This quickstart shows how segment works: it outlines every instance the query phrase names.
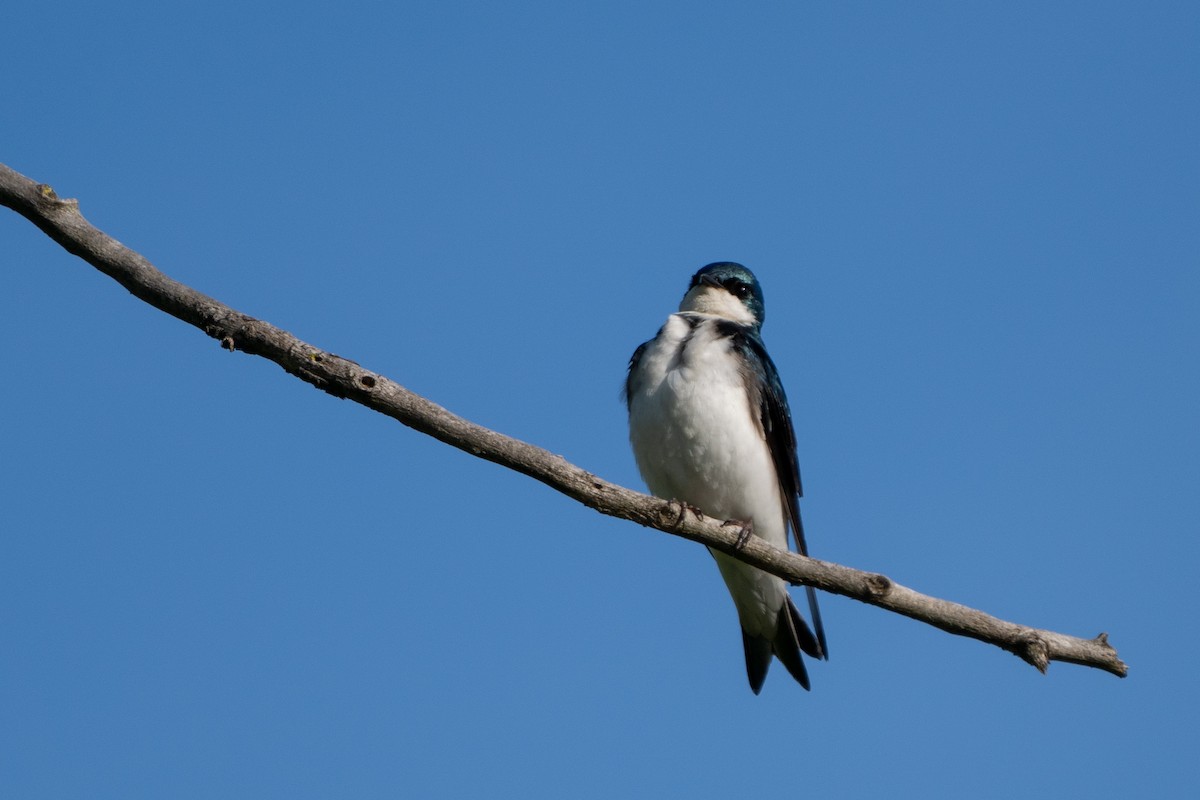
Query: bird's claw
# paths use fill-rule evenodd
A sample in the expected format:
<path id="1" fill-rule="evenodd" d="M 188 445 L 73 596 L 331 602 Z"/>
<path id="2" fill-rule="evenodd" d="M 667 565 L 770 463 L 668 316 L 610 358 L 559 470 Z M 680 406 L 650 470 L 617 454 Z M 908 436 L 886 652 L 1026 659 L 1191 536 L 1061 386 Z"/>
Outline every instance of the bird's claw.
<path id="1" fill-rule="evenodd" d="M 697 507 L 681 500 L 675 500 L 679 507 L 678 515 L 674 526 L 677 528 L 682 525 L 688 512 L 691 512 L 693 516 L 698 517 L 703 515 L 702 511 Z"/>
<path id="2" fill-rule="evenodd" d="M 724 526 L 739 526 L 740 528 L 738 535 L 733 547 L 734 551 L 739 552 L 743 550 L 753 534 L 753 520 L 743 522 L 738 520 L 728 520 L 721 524 Z"/>

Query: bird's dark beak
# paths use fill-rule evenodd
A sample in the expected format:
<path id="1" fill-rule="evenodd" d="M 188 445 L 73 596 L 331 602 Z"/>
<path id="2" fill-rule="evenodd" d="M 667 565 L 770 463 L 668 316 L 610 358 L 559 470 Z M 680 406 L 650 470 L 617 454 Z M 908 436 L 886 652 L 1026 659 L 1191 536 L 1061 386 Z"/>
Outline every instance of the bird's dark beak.
<path id="1" fill-rule="evenodd" d="M 717 288 L 723 288 L 721 283 L 716 278 L 708 274 L 700 276 L 699 283 Z"/>

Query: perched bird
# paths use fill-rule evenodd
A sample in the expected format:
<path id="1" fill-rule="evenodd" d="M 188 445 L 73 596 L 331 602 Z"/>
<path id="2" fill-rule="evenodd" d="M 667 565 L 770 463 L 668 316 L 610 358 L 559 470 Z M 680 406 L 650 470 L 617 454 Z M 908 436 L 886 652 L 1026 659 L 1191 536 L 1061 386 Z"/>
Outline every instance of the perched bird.
<path id="1" fill-rule="evenodd" d="M 720 262 L 707 265 L 694 274 L 679 307 L 653 338 L 637 348 L 630 361 L 625 390 L 632 448 L 641 474 L 653 495 L 690 504 L 709 516 L 744 523 L 748 531 L 785 550 L 790 527 L 798 552 L 808 555 L 798 507 L 801 487 L 794 431 L 783 387 L 759 334 L 764 318 L 763 292 L 753 273 L 738 263 Z M 791 601 L 786 581 L 712 549 L 717 565 L 735 603 L 742 631 L 746 668 L 751 690 L 759 694 L 774 654 L 806 690 L 810 683 L 800 652 L 819 660 L 827 657 L 826 643 L 814 589 L 807 587 L 812 629 Z"/>

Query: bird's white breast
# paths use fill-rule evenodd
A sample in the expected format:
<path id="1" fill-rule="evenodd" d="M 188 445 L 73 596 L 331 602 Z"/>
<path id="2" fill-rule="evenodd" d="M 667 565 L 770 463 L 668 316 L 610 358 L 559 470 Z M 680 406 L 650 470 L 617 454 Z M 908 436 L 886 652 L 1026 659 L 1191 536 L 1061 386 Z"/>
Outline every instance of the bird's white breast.
<path id="1" fill-rule="evenodd" d="M 786 549 L 786 528 L 774 464 L 758 420 L 758 409 L 750 406 L 741 360 L 731 348 L 729 339 L 720 335 L 715 317 L 698 314 L 673 314 L 657 338 L 647 345 L 630 380 L 630 438 L 638 465 L 650 491 L 661 497 L 689 502 L 713 517 L 753 521 L 756 534 Z"/>

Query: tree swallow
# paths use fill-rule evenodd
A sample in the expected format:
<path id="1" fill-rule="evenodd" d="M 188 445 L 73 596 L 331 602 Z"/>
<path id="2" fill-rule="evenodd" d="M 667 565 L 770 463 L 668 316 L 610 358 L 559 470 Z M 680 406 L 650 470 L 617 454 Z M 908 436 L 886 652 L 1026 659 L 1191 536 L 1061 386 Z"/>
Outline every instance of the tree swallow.
<path id="1" fill-rule="evenodd" d="M 631 357 L 625 389 L 632 448 L 641 474 L 653 495 L 690 504 L 709 516 L 744 523 L 748 531 L 785 550 L 790 527 L 798 552 L 808 555 L 798 505 L 801 489 L 794 431 L 784 390 L 759 334 L 764 317 L 763 293 L 753 273 L 738 263 L 720 262 L 707 265 L 694 274 L 679 307 L 653 338 L 640 346 Z M 790 598 L 786 581 L 714 550 L 712 554 L 733 599 L 740 621 L 749 684 L 755 695 L 760 692 L 773 656 L 778 658 L 797 682 L 809 690 L 809 678 L 800 652 L 819 660 L 827 657 L 826 641 L 814 590 L 806 586 L 813 626 L 811 630 Z"/>

